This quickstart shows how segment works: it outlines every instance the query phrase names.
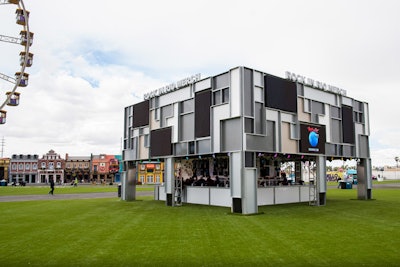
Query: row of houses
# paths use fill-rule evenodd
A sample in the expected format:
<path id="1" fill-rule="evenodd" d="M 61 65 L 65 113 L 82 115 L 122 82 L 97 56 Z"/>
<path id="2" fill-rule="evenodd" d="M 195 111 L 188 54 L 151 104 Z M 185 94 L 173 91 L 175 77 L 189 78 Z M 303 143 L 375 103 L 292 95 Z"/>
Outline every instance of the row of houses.
<path id="1" fill-rule="evenodd" d="M 93 183 L 110 183 L 119 182 L 122 169 L 122 160 L 121 155 L 110 155 L 104 154 L 85 156 L 71 156 L 66 154 L 64 158 L 53 150 L 52 150 L 40 157 L 35 154 L 31 155 L 15 154 L 10 158 L 4 158 L 0 159 L 0 180 L 4 180 L 8 183 L 21 183 L 36 184 L 47 183 L 52 178 L 57 184 L 70 183 L 76 179 L 80 182 Z"/>

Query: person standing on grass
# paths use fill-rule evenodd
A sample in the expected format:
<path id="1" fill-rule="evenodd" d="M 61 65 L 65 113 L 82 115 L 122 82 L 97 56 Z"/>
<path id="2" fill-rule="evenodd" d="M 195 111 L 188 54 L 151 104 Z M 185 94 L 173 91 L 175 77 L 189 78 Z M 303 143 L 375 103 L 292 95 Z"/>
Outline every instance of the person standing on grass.
<path id="1" fill-rule="evenodd" d="M 53 195 L 54 193 L 54 188 L 55 184 L 53 179 L 51 177 L 50 181 L 50 185 L 51 191 L 50 189 L 49 194 Z"/>
<path id="2" fill-rule="evenodd" d="M 78 178 L 75 178 L 74 183 L 74 187 L 77 187 L 78 185 Z"/>

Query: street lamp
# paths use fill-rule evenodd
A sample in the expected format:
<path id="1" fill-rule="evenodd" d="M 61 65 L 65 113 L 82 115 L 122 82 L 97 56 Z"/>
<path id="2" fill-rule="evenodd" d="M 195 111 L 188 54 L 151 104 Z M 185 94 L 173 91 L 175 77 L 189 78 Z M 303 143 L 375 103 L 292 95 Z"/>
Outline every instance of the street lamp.
<path id="1" fill-rule="evenodd" d="M 400 159 L 397 155 L 394 159 L 396 162 L 396 168 L 395 175 L 395 179 L 397 179 L 397 175 L 398 163 Z"/>

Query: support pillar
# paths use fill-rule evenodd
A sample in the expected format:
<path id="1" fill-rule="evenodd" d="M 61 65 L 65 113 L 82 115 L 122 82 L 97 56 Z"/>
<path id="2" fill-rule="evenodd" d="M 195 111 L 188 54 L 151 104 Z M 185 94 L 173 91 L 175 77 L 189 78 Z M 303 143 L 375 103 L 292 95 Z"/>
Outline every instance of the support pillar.
<path id="1" fill-rule="evenodd" d="M 372 174 L 371 161 L 372 160 L 368 159 L 363 158 L 365 159 L 360 159 L 357 165 L 357 197 L 359 200 L 363 200 L 372 199 Z"/>
<path id="2" fill-rule="evenodd" d="M 132 201 L 136 199 L 136 182 L 137 170 L 137 166 L 136 162 L 128 162 L 127 165 L 126 171 L 123 173 L 122 192 L 121 196 L 122 200 L 131 201 Z"/>
<path id="3" fill-rule="evenodd" d="M 231 187 L 232 205 L 231 212 L 234 213 L 250 214 L 254 214 L 258 213 L 257 194 L 257 170 L 255 164 L 255 153 L 251 152 L 230 152 L 230 179 Z"/>
<path id="4" fill-rule="evenodd" d="M 316 205 L 320 206 L 322 205 L 326 205 L 326 193 L 327 189 L 326 168 L 326 157 L 324 156 L 316 156 L 316 164 L 317 170 L 316 177 L 317 193 L 317 197 L 318 197 Z"/>
<path id="5" fill-rule="evenodd" d="M 175 178 L 175 159 L 171 157 L 172 158 L 166 158 L 164 162 L 164 179 L 165 183 L 166 201 L 166 205 L 169 206 L 173 206 L 174 204 Z"/>

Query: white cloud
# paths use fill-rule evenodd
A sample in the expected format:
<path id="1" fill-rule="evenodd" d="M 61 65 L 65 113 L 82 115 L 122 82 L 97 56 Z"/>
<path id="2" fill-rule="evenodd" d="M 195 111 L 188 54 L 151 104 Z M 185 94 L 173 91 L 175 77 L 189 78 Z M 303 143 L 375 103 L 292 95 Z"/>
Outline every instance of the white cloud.
<path id="1" fill-rule="evenodd" d="M 399 113 L 400 63 L 400 18 L 397 13 L 400 7 L 400 1 L 346 1 L 297 1 L 293 0 L 273 1 L 256 0 L 244 1 L 193 1 L 173 0 L 169 1 L 153 0 L 148 1 L 124 0 L 118 2 L 90 0 L 58 0 L 56 5 L 50 0 L 25 1 L 25 5 L 31 13 L 30 22 L 31 29 L 35 34 L 31 51 L 35 54 L 34 65 L 28 71 L 31 75 L 28 87 L 21 90 L 21 106 L 8 109 L 8 123 L 0 127 L 0 134 L 6 138 L 5 154 L 28 153 L 42 154 L 52 149 L 61 154 L 119 153 L 123 127 L 123 108 L 141 100 L 144 93 L 161 86 L 199 72 L 204 76 L 213 75 L 239 65 L 243 65 L 281 76 L 288 70 L 346 89 L 349 96 L 368 102 L 370 111 L 371 151 L 373 164 L 393 164 L 392 158 L 400 154 L 400 144 L 397 140 L 400 130 L 396 120 Z M 13 73 L 12 63 L 18 68 L 18 48 L 7 46 L 0 42 L 0 72 Z M 14 22 L 14 12 L 10 7 L 0 6 L 0 16 L 3 22 L 0 26 L 0 34 L 19 34 Z M 10 85 L 0 83 L 2 88 Z"/>

